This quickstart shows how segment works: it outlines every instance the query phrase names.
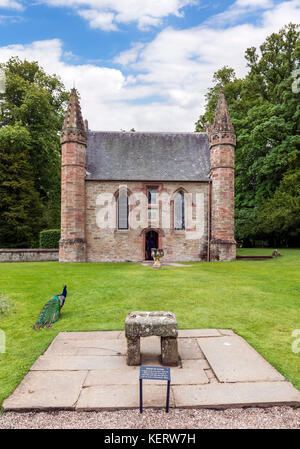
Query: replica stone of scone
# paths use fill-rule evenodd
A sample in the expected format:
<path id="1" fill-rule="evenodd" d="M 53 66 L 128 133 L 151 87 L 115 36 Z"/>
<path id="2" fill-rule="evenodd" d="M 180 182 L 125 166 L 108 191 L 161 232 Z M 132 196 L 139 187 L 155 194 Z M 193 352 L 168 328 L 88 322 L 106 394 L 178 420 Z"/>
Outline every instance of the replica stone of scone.
<path id="1" fill-rule="evenodd" d="M 135 311 L 127 315 L 125 322 L 125 334 L 127 338 L 142 337 L 152 336 L 153 335 L 165 337 L 177 337 L 178 333 L 178 326 L 176 316 L 172 312 L 166 311 L 155 311 L 151 312 L 139 311 Z"/>

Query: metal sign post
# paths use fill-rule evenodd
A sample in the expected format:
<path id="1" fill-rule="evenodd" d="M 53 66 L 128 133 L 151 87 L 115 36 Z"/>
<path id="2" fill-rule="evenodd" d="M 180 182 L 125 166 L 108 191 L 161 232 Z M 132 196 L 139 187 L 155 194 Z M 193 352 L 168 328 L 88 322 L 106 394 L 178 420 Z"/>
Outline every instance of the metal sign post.
<path id="1" fill-rule="evenodd" d="M 170 368 L 166 367 L 145 366 L 141 366 L 140 369 L 139 383 L 140 389 L 140 413 L 143 413 L 143 388 L 142 383 L 143 379 L 159 380 L 163 380 L 167 381 L 167 388 L 166 409 L 166 413 L 170 412 L 169 411 L 170 386 L 170 380 L 171 382 L 170 373 Z"/>

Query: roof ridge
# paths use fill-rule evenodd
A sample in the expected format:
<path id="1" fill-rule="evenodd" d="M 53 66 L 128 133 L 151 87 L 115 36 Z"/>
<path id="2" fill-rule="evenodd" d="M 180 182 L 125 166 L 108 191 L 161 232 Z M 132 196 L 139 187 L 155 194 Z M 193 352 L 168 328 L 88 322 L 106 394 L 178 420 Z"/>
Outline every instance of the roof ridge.
<path id="1" fill-rule="evenodd" d="M 155 134 L 159 135 L 159 134 L 163 135 L 167 134 L 192 135 L 207 135 L 207 133 L 205 132 L 190 132 L 170 131 L 164 131 L 160 132 L 154 131 L 137 131 L 133 132 L 127 131 L 126 132 L 122 131 L 99 131 L 89 130 L 88 133 L 98 133 L 115 134 L 126 135 L 149 134 Z"/>

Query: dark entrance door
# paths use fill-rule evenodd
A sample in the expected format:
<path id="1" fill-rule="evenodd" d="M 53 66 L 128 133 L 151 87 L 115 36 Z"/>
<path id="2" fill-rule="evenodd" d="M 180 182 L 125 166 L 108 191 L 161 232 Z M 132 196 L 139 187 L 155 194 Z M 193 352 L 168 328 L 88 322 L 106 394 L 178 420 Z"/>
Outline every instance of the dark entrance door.
<path id="1" fill-rule="evenodd" d="M 152 256 L 151 255 L 151 250 L 154 248 L 158 248 L 158 233 L 155 231 L 151 230 L 146 233 L 145 244 L 145 248 L 146 260 L 153 260 Z"/>

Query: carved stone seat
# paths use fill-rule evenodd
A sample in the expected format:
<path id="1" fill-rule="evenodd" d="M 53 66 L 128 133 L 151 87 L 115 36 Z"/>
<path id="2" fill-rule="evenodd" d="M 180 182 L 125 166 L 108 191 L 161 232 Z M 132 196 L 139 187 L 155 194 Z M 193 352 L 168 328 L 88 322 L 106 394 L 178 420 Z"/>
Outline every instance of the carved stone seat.
<path id="1" fill-rule="evenodd" d="M 178 362 L 178 347 L 177 343 L 178 327 L 176 317 L 173 313 L 158 311 L 152 312 L 136 311 L 127 315 L 125 322 L 125 335 L 127 339 L 127 365 L 141 365 L 140 344 L 140 337 L 157 336 L 161 337 L 161 363 L 164 365 L 173 366 L 177 366 Z"/>

